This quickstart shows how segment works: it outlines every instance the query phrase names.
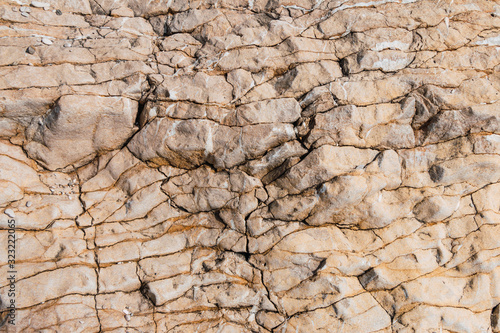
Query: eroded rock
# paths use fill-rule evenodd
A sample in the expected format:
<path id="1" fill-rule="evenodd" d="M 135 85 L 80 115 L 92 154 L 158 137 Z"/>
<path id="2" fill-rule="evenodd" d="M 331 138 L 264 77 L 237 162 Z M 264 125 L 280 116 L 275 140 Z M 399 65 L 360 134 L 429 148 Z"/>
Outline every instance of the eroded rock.
<path id="1" fill-rule="evenodd" d="M 60 0 L 21 2 L 8 0 L 0 4 L 0 245 L 0 328 L 22 332 L 155 332 L 500 332 L 500 115 L 499 40 L 500 8 L 491 1 L 284 1 L 218 1 Z M 15 281 L 16 326 L 8 321 L 11 281 Z M 15 230 L 15 264 L 9 255 Z"/>

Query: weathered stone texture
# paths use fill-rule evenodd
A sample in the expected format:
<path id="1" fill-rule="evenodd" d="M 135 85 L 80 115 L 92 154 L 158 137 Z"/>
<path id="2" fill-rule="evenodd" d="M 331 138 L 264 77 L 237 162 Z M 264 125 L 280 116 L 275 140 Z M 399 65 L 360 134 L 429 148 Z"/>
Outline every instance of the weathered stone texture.
<path id="1" fill-rule="evenodd" d="M 0 332 L 423 332 L 500 333 L 500 4 L 489 0 L 466 1 L 402 0 L 361 1 L 255 0 L 245 1 L 143 0 L 0 0 L 0 309 Z M 9 297 L 7 244 L 11 219 L 16 221 L 16 326 L 5 322 Z"/>

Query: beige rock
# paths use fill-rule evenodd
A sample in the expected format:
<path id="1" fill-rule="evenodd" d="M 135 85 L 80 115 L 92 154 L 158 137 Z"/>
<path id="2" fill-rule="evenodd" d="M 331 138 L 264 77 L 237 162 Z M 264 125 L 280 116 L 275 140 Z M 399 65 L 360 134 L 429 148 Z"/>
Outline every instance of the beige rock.
<path id="1" fill-rule="evenodd" d="M 282 76 L 276 78 L 271 81 L 271 87 L 265 84 L 263 84 L 253 89 L 243 100 L 243 102 L 248 102 L 260 99 L 259 93 L 265 96 L 265 94 L 269 94 L 269 98 L 275 98 L 279 96 L 296 98 L 302 95 L 302 91 L 308 91 L 317 86 L 329 83 L 342 76 L 341 69 L 338 63 L 334 61 L 323 60 L 316 63 L 309 63 L 301 64 L 296 67 Z M 316 71 L 319 75 L 314 77 L 309 74 Z"/>
<path id="2" fill-rule="evenodd" d="M 0 129 L 2 134 L 1 135 L 2 138 L 8 138 L 16 135 L 18 131 L 19 126 L 17 122 L 12 120 L 8 118 L 0 118 Z"/>
<path id="3" fill-rule="evenodd" d="M 307 134 L 306 139 L 307 144 L 311 144 L 317 146 L 324 144 L 349 145 L 369 147 L 392 148 L 408 148 L 413 147 L 415 143 L 414 132 L 407 122 L 412 116 L 411 110 L 408 110 L 398 104 L 387 103 L 364 107 L 357 107 L 353 105 L 339 107 L 317 115 L 314 120 L 316 125 Z M 396 120 L 396 122 L 391 123 L 389 122 Z M 349 124 L 347 128 L 345 126 Z"/>
<path id="4" fill-rule="evenodd" d="M 294 98 L 287 98 L 285 99 L 276 99 L 246 104 L 236 108 L 234 115 L 230 114 L 224 119 L 224 123 L 235 126 L 241 126 L 264 123 L 294 123 L 300 116 L 301 109 L 299 104 Z"/>
<path id="5" fill-rule="evenodd" d="M 134 137 L 129 146 L 132 152 L 141 159 L 163 165 L 167 163 L 182 168 L 191 168 L 199 166 L 206 161 L 213 164 L 216 168 L 231 167 L 243 163 L 247 156 L 254 158 L 265 153 L 269 149 L 291 140 L 295 137 L 292 125 L 288 124 L 275 125 L 271 124 L 259 124 L 238 129 L 233 127 L 221 126 L 216 123 L 205 120 L 171 120 L 164 118 L 154 120 L 143 128 L 140 135 Z M 152 140 L 147 149 L 143 149 L 144 143 Z M 240 139 L 244 145 L 237 144 Z M 191 133 L 197 133 L 194 138 Z"/>
<path id="6" fill-rule="evenodd" d="M 206 23 L 212 20 L 219 15 L 219 11 L 214 9 L 210 10 L 190 10 L 186 12 L 174 15 L 171 23 L 168 27 L 172 33 L 185 32 L 190 32 L 197 27 Z"/>
<path id="7" fill-rule="evenodd" d="M 5 331 L 34 332 L 380 332 L 500 332 L 500 112 L 499 48 L 500 8 L 494 1 L 383 0 L 379 1 L 155 0 L 51 0 L 37 1 L 5 0 L 0 5 L 0 245 L 0 325 Z M 16 326 L 8 322 L 11 283 L 6 277 L 15 274 Z"/>
<path id="8" fill-rule="evenodd" d="M 80 202 L 77 197 L 71 197 L 64 195 L 43 195 L 30 199 L 33 204 L 29 207 L 26 206 L 26 202 L 17 202 L 14 207 L 17 219 L 16 220 L 17 227 L 34 230 L 41 230 L 46 228 L 59 219 L 74 219 L 83 212 L 83 209 Z M 4 220 L 2 216 L 0 219 L 0 223 L 3 227 L 7 224 L 7 220 Z"/>
<path id="9" fill-rule="evenodd" d="M 348 57 L 344 58 L 344 65 L 349 73 L 358 73 L 365 70 L 381 70 L 385 72 L 396 72 L 408 66 L 414 59 L 414 54 L 393 50 L 382 50 L 384 51 L 375 52 L 369 51 L 352 55 Z"/>
<path id="10" fill-rule="evenodd" d="M 299 193 L 304 190 L 318 184 L 329 180 L 336 176 L 355 171 L 356 168 L 361 168 L 369 162 L 375 157 L 376 152 L 372 150 L 362 150 L 351 147 L 340 147 L 325 145 L 313 151 L 303 160 L 298 164 L 290 169 L 281 179 L 277 181 L 278 185 L 286 189 L 292 193 Z"/>
<path id="11" fill-rule="evenodd" d="M 105 168 L 98 173 L 93 177 L 83 184 L 81 188 L 82 192 L 89 192 L 94 191 L 101 190 L 108 187 L 113 185 L 120 176 L 139 162 L 127 149 L 123 149 L 112 158 L 107 164 Z"/>
<path id="12" fill-rule="evenodd" d="M 0 180 L 0 205 L 4 206 L 6 204 L 10 202 L 19 200 L 23 198 L 23 192 L 16 184 L 9 181 L 4 181 Z"/>
<path id="13" fill-rule="evenodd" d="M 438 248 L 437 250 L 420 250 L 414 253 L 396 258 L 394 261 L 387 264 L 383 264 L 372 269 L 360 276 L 360 281 L 364 288 L 368 290 L 378 290 L 391 289 L 406 281 L 411 280 L 428 273 L 438 268 L 439 264 L 439 257 L 441 254 Z"/>
<path id="14" fill-rule="evenodd" d="M 59 89 L 53 88 L 26 88 L 28 89 L 12 90 L 4 90 L 0 91 L 0 95 L 2 99 L 2 103 L 0 104 L 0 108 L 2 115 L 12 119 L 8 123 L 16 122 L 20 125 L 27 126 L 31 121 L 34 116 L 40 116 L 49 110 L 51 105 L 60 95 Z"/>
<path id="15" fill-rule="evenodd" d="M 140 288 L 141 284 L 137 275 L 136 274 L 136 263 L 128 263 L 122 264 L 118 263 L 118 264 L 99 269 L 99 291 L 105 293 L 115 292 L 118 291 L 127 292 L 137 290 Z"/>
<path id="16" fill-rule="evenodd" d="M 16 329 L 27 330 L 60 329 L 76 332 L 99 332 L 99 319 L 95 310 L 95 298 L 92 296 L 70 295 L 62 297 L 51 302 L 48 302 L 37 305 L 33 308 L 27 309 L 17 309 Z"/>
<path id="17" fill-rule="evenodd" d="M 341 329 L 346 332 L 357 332 L 361 327 L 368 332 L 378 332 L 391 326 L 391 321 L 389 316 L 372 297 L 365 293 L 358 296 L 338 302 L 335 306 L 304 313 L 293 317 L 279 327 L 286 332 L 305 332 L 313 330 L 319 332 L 327 332 L 333 329 Z"/>
<path id="18" fill-rule="evenodd" d="M 151 304 L 137 291 L 135 292 L 127 293 L 119 292 L 107 294 L 103 294 L 96 296 L 96 308 L 100 321 L 99 320 L 101 326 L 108 330 L 117 329 L 131 325 L 136 326 L 146 331 L 154 329 L 154 324 Z"/>
<path id="19" fill-rule="evenodd" d="M 190 57 L 194 57 L 197 51 L 201 48 L 202 44 L 192 36 L 186 33 L 177 33 L 163 39 L 160 46 L 163 51 L 170 51 L 174 50 L 181 51 L 185 53 Z"/>
<path id="20" fill-rule="evenodd" d="M 87 161 L 97 154 L 109 150 L 119 148 L 135 130 L 134 123 L 137 110 L 137 103 L 126 98 L 82 96 L 71 95 L 61 97 L 54 108 L 47 114 L 31 124 L 29 137 L 30 142 L 26 144 L 25 148 L 32 157 L 42 162 L 48 168 L 52 170 L 65 167 L 74 163 L 79 164 L 83 160 Z"/>
<path id="21" fill-rule="evenodd" d="M 245 167 L 249 173 L 255 176 L 262 177 L 266 176 L 270 171 L 278 167 L 284 163 L 287 159 L 303 155 L 307 152 L 298 141 L 289 141 L 291 142 L 286 142 L 282 145 L 272 149 L 265 155 L 262 158 L 249 161 Z"/>
<path id="22" fill-rule="evenodd" d="M 255 83 L 250 72 L 246 71 L 242 69 L 237 69 L 227 74 L 227 80 L 233 87 L 233 99 L 238 99 L 244 96 L 249 90 L 255 86 Z"/>
<path id="23" fill-rule="evenodd" d="M 323 112 L 328 110 L 332 108 L 337 105 L 332 95 L 327 86 L 319 86 L 321 87 L 316 87 L 309 92 L 307 94 L 300 102 L 301 106 L 304 109 L 301 116 L 307 117 L 317 113 Z"/>
<path id="24" fill-rule="evenodd" d="M 500 144 L 500 137 L 499 135 L 491 134 L 493 135 L 489 135 L 477 137 L 473 139 L 474 141 L 474 152 L 477 153 L 498 153 L 498 152 L 500 148 L 499 142 Z"/>
<path id="25" fill-rule="evenodd" d="M 144 63 L 139 61 L 109 61 L 107 62 L 97 63 L 92 65 L 91 68 L 94 73 L 95 77 L 97 83 L 100 83 L 112 80 L 122 79 L 127 78 L 135 74 L 139 73 L 146 74 L 151 74 L 155 72 L 151 67 Z"/>
<path id="26" fill-rule="evenodd" d="M 17 282 L 16 287 L 19 291 L 17 304 L 21 308 L 31 306 L 67 295 L 74 294 L 95 294 L 97 291 L 97 282 L 95 269 L 84 266 L 75 266 L 41 273 L 32 277 Z M 8 286 L 1 288 L 2 298 L 7 300 Z M 38 285 L 37 289 L 29 288 L 34 285 Z"/>
<path id="27" fill-rule="evenodd" d="M 0 81 L 0 89 L 24 88 L 31 87 L 56 87 L 62 84 L 91 84 L 95 82 L 90 73 L 90 68 L 87 66 L 76 66 L 69 64 L 63 64 L 46 67 L 20 66 L 0 69 L 0 73 L 2 74 L 2 78 Z"/>
<path id="28" fill-rule="evenodd" d="M 289 290 L 282 297 L 281 305 L 286 313 L 290 315 L 300 312 L 309 311 L 325 307 L 338 301 L 344 298 L 351 297 L 364 291 L 363 290 L 356 278 L 327 275 L 322 275 L 311 281 L 305 281 L 296 287 Z"/>
<path id="29" fill-rule="evenodd" d="M 121 8 L 114 9 L 110 12 L 111 16 L 119 16 L 132 17 L 134 16 L 134 12 L 130 8 L 124 7 L 119 7 Z"/>
<path id="30" fill-rule="evenodd" d="M 155 207 L 163 202 L 167 199 L 167 196 L 161 191 L 159 183 L 154 183 L 151 185 L 140 189 L 124 202 L 123 206 L 116 210 L 112 215 L 107 218 L 107 221 L 122 221 L 131 220 L 143 217 Z"/>
<path id="31" fill-rule="evenodd" d="M 227 104 L 232 100 L 232 87 L 222 76 L 209 75 L 199 72 L 194 75 L 192 74 L 169 76 L 164 76 L 158 79 L 162 83 L 157 88 L 157 92 L 159 100 L 166 99 L 175 101 L 178 100 L 185 100 L 197 103 L 204 103 Z M 217 87 L 217 89 L 209 89 L 212 87 Z"/>
<path id="32" fill-rule="evenodd" d="M 427 222 L 436 222 L 441 221 L 451 216 L 453 212 L 457 210 L 459 206 L 459 202 L 458 198 L 454 197 L 443 197 L 439 196 L 437 197 L 428 197 L 426 198 L 415 206 L 413 211 L 417 219 Z"/>
<path id="33" fill-rule="evenodd" d="M 402 310 L 412 303 L 422 303 L 430 305 L 447 307 L 452 302 L 472 311 L 477 312 L 484 311 L 492 306 L 492 300 L 487 297 L 489 293 L 490 280 L 489 276 L 479 275 L 471 278 L 452 278 L 455 283 L 445 283 L 451 278 L 445 277 L 423 277 L 403 284 L 394 289 L 392 293 L 397 302 L 396 311 Z M 436 289 L 438 285 L 440 289 Z M 402 300 L 402 303 L 397 301 Z"/>
<path id="34" fill-rule="evenodd" d="M 191 261 L 192 257 L 190 252 L 182 252 L 161 257 L 144 259 L 139 262 L 140 271 L 139 272 L 141 280 L 147 282 L 171 277 L 182 273 L 185 274 L 189 273 L 191 269 Z"/>
<path id="35" fill-rule="evenodd" d="M 411 84 L 403 78 L 396 76 L 386 78 L 367 80 L 348 81 L 344 79 L 342 80 L 332 82 L 329 87 L 330 91 L 334 94 L 341 104 L 353 104 L 361 106 L 378 103 L 386 103 L 396 98 L 401 97 L 409 93 L 411 89 Z"/>
<path id="36" fill-rule="evenodd" d="M 500 213 L 500 208 L 495 198 L 498 198 L 500 194 L 499 192 L 500 188 L 499 184 L 493 184 L 485 187 L 479 191 L 475 192 L 472 196 L 474 206 L 477 211 L 482 212 L 490 210 L 496 213 Z"/>
<path id="37" fill-rule="evenodd" d="M 395 330 L 402 331 L 408 329 L 423 330 L 427 331 L 438 330 L 471 332 L 486 330 L 489 325 L 489 311 L 475 313 L 466 309 L 446 307 L 440 307 L 424 305 L 420 305 L 399 317 L 397 322 L 394 326 Z"/>
<path id="38" fill-rule="evenodd" d="M 8 157 L 7 155 L 0 155 L 0 179 L 10 182 L 17 185 L 18 187 L 23 188 L 28 191 L 43 193 L 48 193 L 49 191 L 46 185 L 41 182 L 37 173 L 34 169 L 16 159 Z"/>

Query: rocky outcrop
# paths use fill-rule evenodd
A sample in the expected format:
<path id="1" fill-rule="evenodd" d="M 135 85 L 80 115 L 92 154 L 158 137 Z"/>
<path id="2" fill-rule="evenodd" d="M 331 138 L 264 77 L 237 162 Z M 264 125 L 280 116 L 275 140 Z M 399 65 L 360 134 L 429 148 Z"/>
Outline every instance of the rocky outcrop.
<path id="1" fill-rule="evenodd" d="M 0 331 L 23 332 L 500 332 L 500 6 L 493 1 L 433 1 L 429 0 L 329 1 L 55 0 L 1 0 L 0 5 L 0 241 Z M 12 221 L 16 224 L 15 266 L 9 266 L 8 245 Z M 15 325 L 7 321 L 12 298 L 16 304 Z M 15 297 L 9 296 L 11 282 L 7 278 L 15 267 Z"/>

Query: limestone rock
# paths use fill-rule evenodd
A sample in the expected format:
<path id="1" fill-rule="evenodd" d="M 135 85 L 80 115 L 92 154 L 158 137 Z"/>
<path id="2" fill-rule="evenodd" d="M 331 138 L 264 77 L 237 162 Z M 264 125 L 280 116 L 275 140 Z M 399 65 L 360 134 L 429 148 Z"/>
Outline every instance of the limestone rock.
<path id="1" fill-rule="evenodd" d="M 383 0 L 379 1 L 155 0 L 0 0 L 0 306 L 0 330 L 8 332 L 353 332 L 433 332 L 500 332 L 500 6 L 493 1 Z M 15 325 L 9 305 L 15 301 Z"/>
<path id="2" fill-rule="evenodd" d="M 34 305 L 69 294 L 87 294 L 96 293 L 97 287 L 96 275 L 95 270 L 89 267 L 79 266 L 44 272 L 19 282 L 18 286 L 20 291 L 19 298 L 19 307 L 25 307 Z M 44 292 L 40 292 L 40 288 L 39 290 L 28 287 L 34 284 L 39 285 Z M 5 294 L 6 287 L 3 287 L 2 294 Z"/>
<path id="3" fill-rule="evenodd" d="M 292 193 L 298 193 L 306 189 L 327 181 L 337 176 L 351 172 L 361 168 L 373 159 L 377 153 L 372 150 L 365 151 L 350 147 L 340 147 L 325 145 L 313 151 L 308 155 L 298 164 L 291 168 L 281 179 L 277 181 L 278 185 L 286 189 Z"/>

